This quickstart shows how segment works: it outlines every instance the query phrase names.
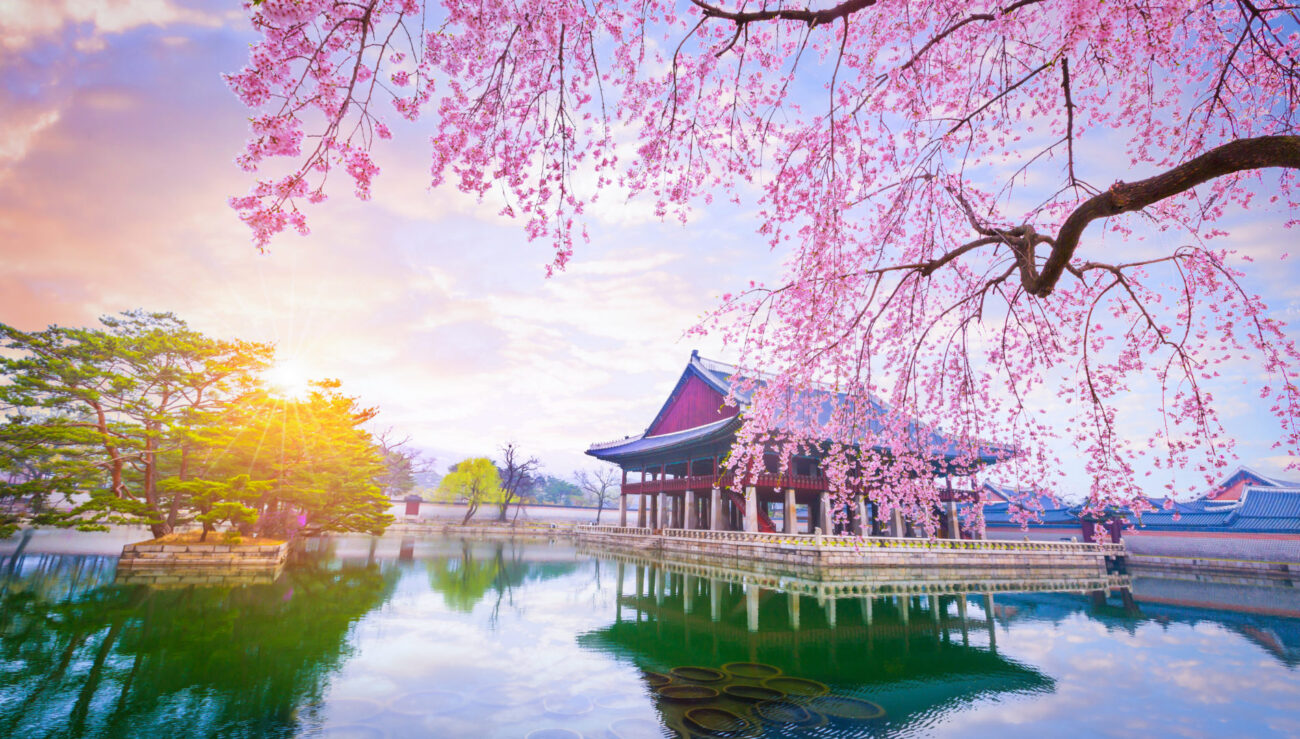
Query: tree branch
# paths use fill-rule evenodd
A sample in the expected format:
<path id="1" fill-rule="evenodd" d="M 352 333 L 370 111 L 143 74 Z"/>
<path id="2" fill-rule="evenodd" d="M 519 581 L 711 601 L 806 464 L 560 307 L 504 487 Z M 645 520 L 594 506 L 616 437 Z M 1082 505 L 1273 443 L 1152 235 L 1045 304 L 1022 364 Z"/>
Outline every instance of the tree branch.
<path id="1" fill-rule="evenodd" d="M 1300 135 L 1283 135 L 1243 139 L 1224 144 L 1166 172 L 1135 183 L 1117 182 L 1107 190 L 1089 199 L 1073 211 L 1061 227 L 1040 273 L 1026 275 L 1024 285 L 1027 291 L 1038 297 L 1045 297 L 1051 294 L 1077 248 L 1083 232 L 1091 221 L 1141 209 L 1216 178 L 1242 171 L 1274 167 L 1300 169 Z"/>

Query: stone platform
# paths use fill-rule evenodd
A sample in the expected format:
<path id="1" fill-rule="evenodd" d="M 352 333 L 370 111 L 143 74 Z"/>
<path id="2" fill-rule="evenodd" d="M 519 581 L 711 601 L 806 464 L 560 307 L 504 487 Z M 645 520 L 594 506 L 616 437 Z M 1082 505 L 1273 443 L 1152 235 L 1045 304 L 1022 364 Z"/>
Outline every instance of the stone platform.
<path id="1" fill-rule="evenodd" d="M 118 570 L 146 569 L 153 570 L 166 569 L 205 570 L 210 569 L 233 570 L 275 570 L 282 567 L 287 558 L 289 547 L 288 541 L 273 545 L 263 544 L 185 543 L 161 543 L 154 540 L 125 545 L 118 563 Z"/>
<path id="2" fill-rule="evenodd" d="M 1037 578 L 1093 576 L 1104 577 L 1121 563 L 1125 555 L 1124 545 L 1053 542 L 962 540 L 806 535 L 607 526 L 574 527 L 574 536 L 578 541 L 639 555 L 667 559 L 683 564 L 725 561 L 740 563 L 760 574 L 774 578 L 791 577 L 829 582 L 859 580 L 867 571 L 875 578 L 917 581 L 940 575 L 946 579 L 974 578 L 1013 581 L 1032 573 Z"/>

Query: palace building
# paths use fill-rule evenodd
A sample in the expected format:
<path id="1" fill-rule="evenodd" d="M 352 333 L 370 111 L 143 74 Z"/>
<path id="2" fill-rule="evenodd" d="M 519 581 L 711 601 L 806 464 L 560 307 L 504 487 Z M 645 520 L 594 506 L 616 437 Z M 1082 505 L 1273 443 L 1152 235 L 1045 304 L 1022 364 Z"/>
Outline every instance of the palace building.
<path id="1" fill-rule="evenodd" d="M 642 433 L 611 442 L 592 445 L 586 454 L 618 465 L 624 472 L 619 506 L 620 526 L 628 526 L 629 498 L 636 498 L 636 527 L 655 529 L 703 529 L 759 532 L 810 533 L 905 536 L 915 532 L 896 509 L 887 524 L 877 519 L 869 493 L 860 490 L 842 516 L 835 516 L 828 480 L 822 475 L 818 454 L 796 455 L 783 473 L 776 453 L 765 454 L 765 471 L 738 482 L 725 464 L 742 422 L 740 415 L 748 397 L 738 395 L 739 408 L 725 403 L 738 378 L 736 367 L 700 357 L 694 352 L 663 406 Z M 933 463 L 936 476 L 970 475 L 974 471 L 953 442 L 931 432 L 929 447 L 936 450 Z M 957 502 L 979 500 L 978 491 L 952 489 L 950 485 L 940 492 L 942 508 L 938 513 L 943 538 L 960 538 Z M 843 393 L 815 389 L 805 405 L 821 409 L 818 419 L 829 419 L 832 409 L 850 401 Z M 990 446 L 982 449 L 976 467 L 992 464 L 1007 456 L 1008 450 Z M 873 410 L 882 418 L 890 412 L 883 404 L 873 401 Z M 871 447 L 871 438 L 851 440 L 858 448 Z"/>

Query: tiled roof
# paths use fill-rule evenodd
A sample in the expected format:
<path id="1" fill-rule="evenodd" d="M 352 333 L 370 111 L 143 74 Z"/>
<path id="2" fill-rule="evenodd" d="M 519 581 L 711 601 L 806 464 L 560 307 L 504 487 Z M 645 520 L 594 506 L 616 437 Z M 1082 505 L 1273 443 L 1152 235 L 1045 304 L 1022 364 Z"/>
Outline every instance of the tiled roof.
<path id="1" fill-rule="evenodd" d="M 1139 527 L 1157 530 L 1201 530 L 1252 533 L 1285 532 L 1300 532 L 1300 486 L 1249 486 L 1244 491 L 1240 500 L 1227 504 L 1217 504 L 1213 501 L 1202 499 L 1176 504 L 1172 510 L 1159 510 L 1142 514 Z M 1179 515 L 1175 521 L 1175 511 Z"/>
<path id="2" fill-rule="evenodd" d="M 646 436 L 654 422 L 640 435 L 615 442 L 592 445 L 587 454 L 605 459 L 667 448 L 668 444 L 659 444 L 660 440 L 672 439 L 672 445 L 700 440 L 711 436 L 717 428 L 735 429 L 730 424 L 737 419 L 726 420 L 680 432 L 650 437 Z M 735 366 L 698 356 L 698 352 L 693 352 L 687 366 L 678 382 L 679 387 L 689 376 L 696 376 L 725 396 L 732 391 L 733 381 L 739 376 Z M 855 401 L 847 395 L 828 388 L 810 390 L 804 407 L 817 414 L 813 425 L 826 426 L 837 406 Z M 844 441 L 864 446 L 883 430 L 882 420 L 890 413 L 889 407 L 877 398 L 868 398 L 871 408 L 866 414 L 866 427 L 857 433 L 854 439 Z M 964 451 L 960 445 L 935 432 L 929 432 L 927 442 L 930 447 L 949 460 L 959 457 Z M 983 445 L 980 461 L 988 465 L 995 462 L 1011 450 L 993 445 Z M 806 424 L 807 416 L 776 420 L 778 429 L 787 430 L 794 428 L 796 418 Z M 752 391 L 737 392 L 737 400 L 743 407 L 750 402 Z M 672 399 L 672 394 L 656 416 L 656 420 L 663 415 Z M 768 380 L 760 375 L 757 379 L 760 385 Z M 915 433 L 922 434 L 921 427 L 914 425 Z"/>
<path id="3" fill-rule="evenodd" d="M 612 460 L 623 456 L 665 450 L 678 446 L 687 445 L 733 433 L 739 425 L 739 419 L 732 417 L 691 429 L 648 437 L 640 435 L 617 441 L 593 445 L 588 449 L 587 454 L 602 459 Z"/>

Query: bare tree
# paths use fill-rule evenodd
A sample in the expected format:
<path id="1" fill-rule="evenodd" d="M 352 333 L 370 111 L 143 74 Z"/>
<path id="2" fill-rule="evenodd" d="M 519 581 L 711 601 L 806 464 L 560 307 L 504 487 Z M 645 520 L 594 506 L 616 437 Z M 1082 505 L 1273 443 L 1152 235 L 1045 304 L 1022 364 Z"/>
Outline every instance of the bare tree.
<path id="1" fill-rule="evenodd" d="M 575 481 L 581 490 L 596 500 L 598 508 L 596 522 L 599 525 L 601 513 L 608 502 L 612 502 L 615 494 L 620 488 L 620 473 L 618 469 L 612 466 L 602 466 L 592 470 L 578 470 L 575 474 Z"/>
<path id="2" fill-rule="evenodd" d="M 499 465 L 502 492 L 498 503 L 499 509 L 498 521 L 505 522 L 510 504 L 521 499 L 533 484 L 541 463 L 536 457 L 529 457 L 521 460 L 521 454 L 513 441 L 501 447 L 502 459 Z"/>
<path id="3" fill-rule="evenodd" d="M 397 438 L 391 427 L 375 436 L 375 441 L 378 445 L 384 460 L 384 470 L 377 481 L 387 497 L 394 498 L 408 493 L 414 489 L 416 483 L 415 476 L 432 470 L 436 461 L 433 457 L 409 448 L 410 435 Z"/>

